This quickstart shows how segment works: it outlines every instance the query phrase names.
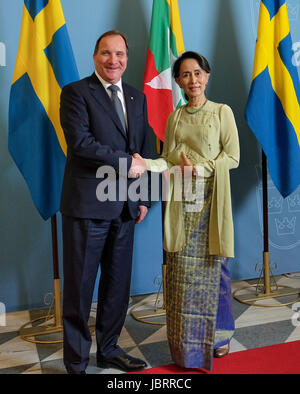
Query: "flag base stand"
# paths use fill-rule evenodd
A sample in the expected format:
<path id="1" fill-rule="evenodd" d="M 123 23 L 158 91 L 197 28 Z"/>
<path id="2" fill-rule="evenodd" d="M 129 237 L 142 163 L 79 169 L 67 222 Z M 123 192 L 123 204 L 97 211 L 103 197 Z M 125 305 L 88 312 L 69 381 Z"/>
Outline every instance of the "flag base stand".
<path id="1" fill-rule="evenodd" d="M 62 315 L 61 311 L 60 290 L 60 279 L 54 279 L 54 295 L 53 299 L 54 303 L 54 314 L 49 314 L 52 309 L 52 305 L 51 304 L 48 313 L 44 316 L 35 319 L 28 322 L 21 327 L 19 333 L 21 338 L 29 342 L 36 343 L 60 343 L 64 340 L 62 338 L 50 339 L 48 337 L 45 339 L 35 338 L 44 335 L 62 333 Z M 38 325 L 31 327 L 26 327 L 39 322 L 43 325 Z M 54 324 L 50 323 L 54 318 Z"/>
<path id="2" fill-rule="evenodd" d="M 63 343 L 63 330 L 62 319 L 61 304 L 60 281 L 59 279 L 54 279 L 54 314 L 49 312 L 53 309 L 52 305 L 50 305 L 48 312 L 45 316 L 41 316 L 26 323 L 20 328 L 19 332 L 20 338 L 28 342 L 42 344 Z M 90 317 L 89 326 L 92 332 L 95 324 L 93 318 Z M 31 327 L 26 327 L 29 325 L 35 325 Z"/>
<path id="3" fill-rule="evenodd" d="M 264 252 L 264 260 L 263 264 L 264 282 L 261 284 L 260 280 L 255 284 L 249 285 L 239 288 L 233 292 L 233 297 L 240 302 L 243 303 L 260 307 L 280 307 L 289 305 L 294 303 L 300 300 L 300 293 L 299 289 L 293 288 L 283 285 L 278 285 L 273 277 L 273 284 L 271 284 L 270 267 L 269 256 L 269 252 Z M 286 303 L 279 304 L 268 304 L 258 303 L 258 301 L 265 300 L 272 298 L 287 296 L 293 296 L 296 295 L 297 299 Z M 236 293 L 250 288 L 255 289 L 256 287 L 256 291 L 250 291 L 246 294 L 238 295 Z"/>
<path id="4" fill-rule="evenodd" d="M 249 292 L 249 294 L 245 294 L 238 296 L 235 293 L 242 290 L 253 287 L 257 287 L 258 284 L 248 285 L 237 290 L 233 293 L 233 297 L 239 301 L 246 304 L 262 307 L 277 307 L 286 306 L 294 303 L 300 300 L 299 294 L 300 296 L 299 290 L 291 288 L 287 286 L 278 286 L 277 284 L 277 289 L 268 293 L 253 294 L 253 292 Z M 281 305 L 275 304 L 265 304 L 257 303 L 258 301 L 267 299 L 280 297 L 285 296 L 291 296 L 293 295 L 298 295 L 297 299 L 287 303 L 279 304 Z M 278 289 L 278 287 L 282 287 L 282 289 Z"/>
<path id="5" fill-rule="evenodd" d="M 236 290 L 233 294 L 234 298 L 243 303 L 260 307 L 279 307 L 292 304 L 299 300 L 300 295 L 299 290 L 287 286 L 277 285 L 275 280 L 273 277 L 273 285 L 271 285 L 269 250 L 269 237 L 268 214 L 268 197 L 267 164 L 267 157 L 262 149 L 262 188 L 263 210 L 263 236 L 264 240 L 263 259 L 263 265 L 260 277 L 264 277 L 263 283 L 258 282 L 258 284 L 248 285 Z M 290 302 L 279 304 L 269 304 L 257 303 L 258 301 L 273 298 L 285 296 L 291 296 L 294 295 L 298 295 L 297 299 Z M 235 294 L 239 291 L 256 287 L 256 292 L 252 292 L 238 296 Z M 275 291 L 271 289 L 275 287 Z"/>
<path id="6" fill-rule="evenodd" d="M 58 343 L 63 342 L 62 335 L 57 339 L 58 333 L 62 333 L 63 329 L 62 321 L 61 300 L 61 291 L 59 273 L 58 256 L 57 233 L 57 226 L 56 213 L 51 218 L 52 246 L 53 268 L 53 297 L 47 315 L 40 317 L 28 322 L 21 327 L 19 333 L 21 338 L 29 342 L 38 343 Z M 46 335 L 46 339 L 36 338 L 48 334 L 55 334 L 55 338 L 51 339 Z M 28 325 L 32 325 L 37 324 L 32 327 L 27 327 Z M 53 308 L 54 310 L 52 315 L 51 313 Z"/>
<path id="7" fill-rule="evenodd" d="M 159 318 L 165 316 L 166 312 L 164 308 L 158 307 L 161 301 L 160 297 L 162 293 L 161 288 L 163 285 L 163 305 L 165 305 L 165 280 L 166 268 L 165 264 L 162 264 L 162 276 L 163 278 L 159 285 L 159 288 L 157 293 L 155 299 L 142 301 L 138 303 L 131 309 L 130 313 L 134 319 L 143 323 L 149 324 L 160 325 L 166 325 L 166 320 L 160 321 L 156 321 L 151 319 Z M 145 307 L 145 306 L 150 304 L 150 307 Z"/>
<path id="8" fill-rule="evenodd" d="M 156 307 L 155 303 L 154 302 L 154 307 L 146 308 L 144 308 L 140 310 L 138 310 L 138 308 L 143 307 L 147 304 L 152 304 L 153 306 L 153 301 L 147 301 L 141 302 L 136 305 L 135 306 L 130 312 L 134 319 L 140 322 L 148 324 L 160 325 L 164 325 L 167 323 L 164 321 L 160 321 L 150 320 L 148 319 L 153 319 L 158 317 L 165 316 L 166 312 L 165 309 Z"/>
<path id="9" fill-rule="evenodd" d="M 42 335 L 47 335 L 61 333 L 62 331 L 62 327 L 58 325 L 40 326 L 25 328 L 29 324 L 35 323 L 41 320 L 45 322 L 52 319 L 54 315 L 49 315 L 51 316 L 41 317 L 33 320 L 27 323 L 20 328 L 20 338 L 28 342 L 35 343 L 44 344 L 63 343 L 63 338 L 57 339 L 38 339 L 35 337 L 39 337 Z"/>
<path id="10" fill-rule="evenodd" d="M 59 275 L 58 255 L 57 238 L 57 228 L 56 213 L 51 218 L 52 242 L 53 264 L 53 300 L 46 315 L 27 322 L 19 329 L 19 334 L 22 339 L 28 342 L 43 344 L 58 343 L 63 342 L 63 328 L 62 319 L 61 296 L 61 291 Z M 93 320 L 89 322 L 89 327 L 92 328 L 94 324 Z M 41 336 L 45 336 L 42 339 Z M 31 325 L 31 327 L 27 326 Z"/>

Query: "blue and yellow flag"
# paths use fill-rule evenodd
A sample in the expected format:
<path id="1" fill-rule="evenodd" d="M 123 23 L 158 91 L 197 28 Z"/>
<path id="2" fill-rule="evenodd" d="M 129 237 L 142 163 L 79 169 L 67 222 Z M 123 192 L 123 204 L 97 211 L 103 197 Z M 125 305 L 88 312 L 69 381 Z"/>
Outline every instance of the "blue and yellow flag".
<path id="1" fill-rule="evenodd" d="M 9 151 L 26 182 L 29 188 L 34 204 L 45 221 L 59 210 L 62 183 L 66 158 L 67 147 L 60 121 L 59 111 L 61 90 L 63 86 L 79 78 L 65 22 L 60 0 L 24 0 L 24 6 L 19 45 L 10 94 L 9 111 Z"/>
<path id="2" fill-rule="evenodd" d="M 285 0 L 262 0 L 260 6 L 259 20 L 252 81 L 246 109 L 246 120 L 254 133 L 267 157 L 269 172 L 275 185 L 283 197 L 289 196 L 300 184 L 300 89 L 299 77 L 296 68 L 292 63 L 293 55 L 287 8 Z"/>

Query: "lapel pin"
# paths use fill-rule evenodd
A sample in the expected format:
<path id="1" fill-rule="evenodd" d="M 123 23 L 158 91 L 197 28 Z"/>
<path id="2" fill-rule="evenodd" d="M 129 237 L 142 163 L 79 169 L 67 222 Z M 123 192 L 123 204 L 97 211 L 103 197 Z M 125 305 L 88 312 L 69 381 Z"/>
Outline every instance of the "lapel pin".
<path id="1" fill-rule="evenodd" d="M 133 100 L 135 99 L 131 96 L 130 99 Z"/>

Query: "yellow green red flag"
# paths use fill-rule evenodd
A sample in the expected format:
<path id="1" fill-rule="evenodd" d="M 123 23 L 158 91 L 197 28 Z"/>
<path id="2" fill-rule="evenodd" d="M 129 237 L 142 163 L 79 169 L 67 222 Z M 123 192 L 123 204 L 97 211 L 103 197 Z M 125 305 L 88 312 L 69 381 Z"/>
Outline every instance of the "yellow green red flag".
<path id="1" fill-rule="evenodd" d="M 177 0 L 153 0 L 152 18 L 151 25 L 150 39 L 145 70 L 143 90 L 147 97 L 149 120 L 150 124 L 158 138 L 163 141 L 167 119 L 170 113 L 176 108 L 184 103 L 184 97 L 181 90 L 172 77 L 172 67 L 174 62 L 180 54 L 185 51 L 181 25 L 179 9 Z"/>

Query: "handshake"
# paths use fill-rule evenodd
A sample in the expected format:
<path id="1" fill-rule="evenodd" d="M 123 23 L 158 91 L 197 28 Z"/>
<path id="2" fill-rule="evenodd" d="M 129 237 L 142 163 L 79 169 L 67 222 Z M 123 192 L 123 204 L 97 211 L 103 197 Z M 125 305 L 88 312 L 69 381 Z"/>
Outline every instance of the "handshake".
<path id="1" fill-rule="evenodd" d="M 137 178 L 141 176 L 146 170 L 146 163 L 144 159 L 137 153 L 134 153 L 132 157 L 132 162 L 131 167 L 129 171 L 129 176 L 133 178 Z M 194 176 L 198 173 L 197 172 L 195 167 L 190 160 L 186 155 L 185 152 L 181 152 L 181 162 L 178 166 L 181 172 L 182 176 L 187 177 Z"/>
<path id="2" fill-rule="evenodd" d="M 144 159 L 137 153 L 134 153 L 132 157 L 132 163 L 129 172 L 129 176 L 133 178 L 137 178 L 141 176 L 146 170 L 146 163 Z"/>

